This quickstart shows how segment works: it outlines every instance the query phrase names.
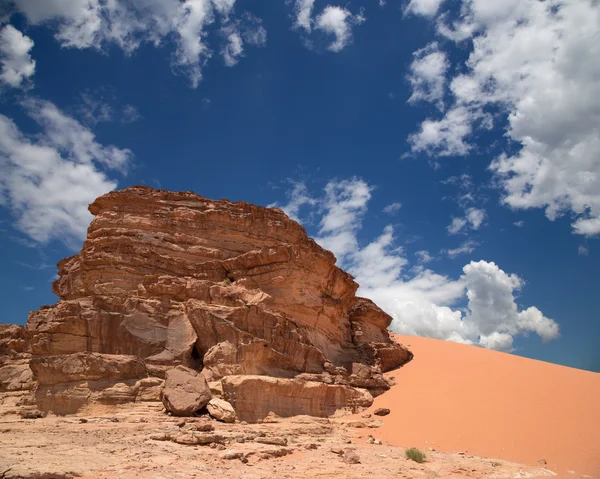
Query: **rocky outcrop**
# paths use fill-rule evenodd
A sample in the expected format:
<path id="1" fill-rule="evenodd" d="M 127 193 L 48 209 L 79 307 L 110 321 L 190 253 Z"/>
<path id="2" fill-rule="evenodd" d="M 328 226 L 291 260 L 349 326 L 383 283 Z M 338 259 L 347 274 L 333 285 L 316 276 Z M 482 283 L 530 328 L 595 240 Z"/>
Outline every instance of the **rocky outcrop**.
<path id="1" fill-rule="evenodd" d="M 315 395 L 315 405 L 302 410 L 301 401 L 285 407 L 283 396 L 274 401 L 282 412 L 324 415 L 353 404 L 356 398 L 380 394 L 390 386 L 381 374 L 412 359 L 410 352 L 391 341 L 387 331 L 391 318 L 370 301 L 354 296 L 358 286 L 350 275 L 335 266 L 335 257 L 308 237 L 304 229 L 278 209 L 204 198 L 189 192 L 177 193 L 142 187 L 134 187 L 103 195 L 88 208 L 95 215 L 80 253 L 60 262 L 53 290 L 61 300 L 31 313 L 25 327 L 0 325 L 0 391 L 31 391 L 41 409 L 72 412 L 91 402 L 115 403 L 149 399 L 158 400 L 157 385 L 169 370 L 181 366 L 200 372 L 211 385 L 232 377 L 261 376 L 278 378 L 274 390 L 268 381 L 251 383 L 277 394 L 281 391 Z M 229 402 L 235 407 L 247 408 L 242 397 Z M 260 394 L 248 392 L 258 402 Z M 256 390 L 242 385 L 244 392 Z"/>
<path id="2" fill-rule="evenodd" d="M 330 385 L 319 382 L 309 381 L 298 379 L 285 379 L 263 376 L 228 376 L 222 380 L 224 399 L 231 403 L 236 412 L 238 418 L 243 421 L 252 422 L 265 418 L 270 412 L 282 417 L 288 417 L 302 414 L 320 417 L 327 417 L 335 414 L 337 410 L 346 409 L 350 412 L 356 412 L 369 407 L 373 402 L 373 397 L 367 390 L 340 385 Z"/>

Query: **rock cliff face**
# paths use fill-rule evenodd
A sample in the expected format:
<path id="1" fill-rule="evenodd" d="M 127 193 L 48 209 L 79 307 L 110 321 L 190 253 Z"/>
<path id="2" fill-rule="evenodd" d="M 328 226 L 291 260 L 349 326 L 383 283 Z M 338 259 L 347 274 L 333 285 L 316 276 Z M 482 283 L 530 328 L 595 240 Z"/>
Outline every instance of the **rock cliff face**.
<path id="1" fill-rule="evenodd" d="M 114 403 L 158 398 L 157 388 L 166 372 L 179 364 L 201 372 L 210 383 L 231 376 L 228 387 L 251 392 L 252 401 L 260 401 L 261 392 L 283 396 L 290 391 L 321 395 L 313 412 L 304 400 L 282 405 L 285 399 L 272 399 L 286 415 L 303 413 L 324 415 L 344 406 L 367 405 L 368 398 L 389 388 L 381 373 L 400 366 L 412 358 L 411 352 L 391 342 L 386 329 L 392 319 L 369 300 L 354 296 L 358 286 L 350 275 L 335 266 L 335 257 L 308 237 L 304 229 L 279 210 L 223 200 L 213 201 L 189 192 L 178 193 L 137 186 L 99 197 L 88 209 L 95 215 L 80 253 L 58 263 L 59 277 L 52 287 L 61 300 L 31 313 L 25 327 L 0 324 L 0 391 L 19 391 L 21 403 L 60 413 L 74 412 L 89 403 Z M 238 408 L 252 407 L 246 399 L 237 397 Z M 280 378 L 274 382 L 260 381 L 259 375 Z M 236 410 L 239 417 L 258 418 Z M 318 386 L 305 387 L 304 381 Z"/>

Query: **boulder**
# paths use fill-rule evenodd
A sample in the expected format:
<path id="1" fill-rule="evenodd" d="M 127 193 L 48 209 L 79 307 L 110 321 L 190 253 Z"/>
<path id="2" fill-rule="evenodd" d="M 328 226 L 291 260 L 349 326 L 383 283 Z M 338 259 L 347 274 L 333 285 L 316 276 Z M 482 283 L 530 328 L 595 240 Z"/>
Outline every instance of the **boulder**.
<path id="1" fill-rule="evenodd" d="M 235 422 L 236 417 L 236 413 L 234 409 L 228 401 L 214 397 L 207 403 L 207 411 L 213 418 L 223 422 L 230 423 Z"/>
<path id="2" fill-rule="evenodd" d="M 167 371 L 164 385 L 161 395 L 161 399 L 167 411 L 176 416 L 191 416 L 198 412 L 207 406 L 212 397 L 211 392 L 205 377 L 194 370 L 180 365 L 168 371 Z"/>

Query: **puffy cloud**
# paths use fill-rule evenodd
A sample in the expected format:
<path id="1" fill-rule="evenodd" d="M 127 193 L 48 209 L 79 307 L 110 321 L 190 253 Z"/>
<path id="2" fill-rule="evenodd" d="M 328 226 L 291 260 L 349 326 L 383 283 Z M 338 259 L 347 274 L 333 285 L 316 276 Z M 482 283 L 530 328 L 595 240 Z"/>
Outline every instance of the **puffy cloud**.
<path id="1" fill-rule="evenodd" d="M 414 153 L 423 152 L 431 156 L 456 156 L 467 155 L 473 147 L 467 140 L 471 135 L 476 124 L 488 129 L 492 126 L 490 114 L 486 114 L 480 109 L 474 110 L 458 104 L 448 111 L 441 120 L 425 119 L 420 126 L 420 131 L 409 135 L 408 141 Z"/>
<path id="2" fill-rule="evenodd" d="M 30 99 L 24 103 L 26 111 L 43 129 L 40 135 L 28 136 L 21 132 L 10 118 L 0 114 L 0 198 L 4 199 L 3 205 L 9 208 L 16 220 L 15 227 L 36 241 L 41 242 L 57 239 L 74 248 L 84 236 L 92 216 L 87 210 L 87 206 L 98 196 L 115 188 L 117 183 L 106 175 L 105 169 L 125 170 L 133 157 L 129 150 L 99 144 L 91 131 L 56 108 L 52 103 Z"/>
<path id="3" fill-rule="evenodd" d="M 207 42 L 208 32 L 207 27 L 219 19 L 224 27 L 231 21 L 235 0 L 134 0 L 127 2 L 116 0 L 83 0 L 78 2 L 59 0 L 14 0 L 15 9 L 23 14 L 32 25 L 45 24 L 56 30 L 55 37 L 64 47 L 103 49 L 112 43 L 131 55 L 142 43 L 151 43 L 157 46 L 169 39 L 173 39 L 176 47 L 172 55 L 171 65 L 173 70 L 187 76 L 192 87 L 196 88 L 202 78 L 203 67 L 213 54 Z M 242 34 L 230 32 L 224 39 L 225 44 L 222 49 L 226 62 L 233 64 L 235 59 L 241 55 L 241 44 Z M 255 41 L 244 39 L 247 43 L 257 46 L 265 45 L 258 38 L 266 38 L 261 26 Z"/>
<path id="4" fill-rule="evenodd" d="M 400 202 L 395 202 L 390 204 L 383 208 L 383 212 L 390 215 L 394 215 L 401 209 L 402 205 Z"/>
<path id="5" fill-rule="evenodd" d="M 326 33 L 334 35 L 335 39 L 329 46 L 328 49 L 334 52 L 339 52 L 351 42 L 352 38 L 352 26 L 362 24 L 365 20 L 364 16 L 360 13 L 356 15 L 351 14 L 347 9 L 336 6 L 327 6 L 320 15 L 316 18 L 316 28 Z"/>
<path id="6" fill-rule="evenodd" d="M 410 1 L 405 10 L 405 13 L 411 13 L 424 16 L 429 17 L 435 16 L 444 0 L 410 0 Z"/>
<path id="7" fill-rule="evenodd" d="M 30 51 L 33 47 L 34 43 L 31 39 L 9 24 L 0 29 L 0 61 L 2 68 L 0 75 L 0 82 L 14 88 L 23 87 L 28 79 L 32 77 L 35 72 L 35 62 L 30 55 Z"/>
<path id="8" fill-rule="evenodd" d="M 306 32 L 310 33 L 312 29 L 312 12 L 314 5 L 315 0 L 296 0 L 294 7 L 296 17 L 295 24 L 296 28 L 303 28 Z"/>
<path id="9" fill-rule="evenodd" d="M 434 259 L 427 250 L 421 250 L 415 252 L 415 256 L 417 256 L 420 263 L 427 263 L 433 261 Z"/>
<path id="10" fill-rule="evenodd" d="M 457 234 L 462 231 L 467 226 L 474 230 L 478 230 L 482 224 L 485 219 L 486 215 L 485 210 L 473 207 L 470 207 L 465 210 L 465 218 L 453 218 L 451 224 L 446 228 L 450 234 Z"/>
<path id="11" fill-rule="evenodd" d="M 344 179 L 327 182 L 323 196 L 309 195 L 305 189 L 295 186 L 295 190 L 303 192 L 300 197 L 311 197 L 310 205 L 321 218 L 317 242 L 327 249 L 333 246 L 339 265 L 351 273 L 360 285 L 359 294 L 371 299 L 394 318 L 390 328 L 398 333 L 426 336 L 507 351 L 512 350 L 514 337 L 535 333 L 545 342 L 559 336 L 559 326 L 533 306 L 520 311 L 513 296 L 522 286 L 523 282 L 517 275 L 504 273 L 494 262 L 479 261 L 467 263 L 460 278 L 454 279 L 423 268 L 423 264 L 433 259 L 426 250 L 415 253 L 421 264 L 418 269 L 405 270 L 409 263 L 403 248 L 398 246 L 393 227 L 388 224 L 377 238 L 364 246 L 359 243 L 357 235 L 361 228 L 373 188 L 360 178 Z M 468 303 L 465 311 L 454 309 L 454 305 L 466 299 Z"/>
<path id="12" fill-rule="evenodd" d="M 410 66 L 410 72 L 408 78 L 412 88 L 412 94 L 408 101 L 410 103 L 415 103 L 419 101 L 425 101 L 435 103 L 441 111 L 444 107 L 444 97 L 445 77 L 449 64 L 445 53 L 438 48 L 438 44 L 435 42 L 422 49 L 418 50 L 413 54 L 415 58 Z"/>
<path id="13" fill-rule="evenodd" d="M 490 112 L 498 115 L 506 126 L 506 135 L 513 143 L 489 165 L 503 191 L 502 202 L 513 209 L 543 208 L 549 220 L 553 220 L 564 214 L 574 214 L 573 233 L 588 236 L 600 235 L 600 134 L 597 126 L 600 122 L 600 64 L 589 59 L 600 57 L 600 40 L 598 30 L 600 22 L 600 4 L 591 0 L 512 0 L 494 3 L 486 0 L 462 0 L 460 9 L 444 12 L 437 20 L 439 33 L 453 40 L 470 42 L 472 50 L 466 62 L 455 69 L 457 73 L 449 80 L 454 102 L 449 111 L 440 119 L 427 118 L 419 130 L 408 139 L 414 151 L 440 156 L 468 154 L 471 148 L 470 138 L 476 129 L 491 127 Z M 522 146 L 515 152 L 514 144 Z"/>

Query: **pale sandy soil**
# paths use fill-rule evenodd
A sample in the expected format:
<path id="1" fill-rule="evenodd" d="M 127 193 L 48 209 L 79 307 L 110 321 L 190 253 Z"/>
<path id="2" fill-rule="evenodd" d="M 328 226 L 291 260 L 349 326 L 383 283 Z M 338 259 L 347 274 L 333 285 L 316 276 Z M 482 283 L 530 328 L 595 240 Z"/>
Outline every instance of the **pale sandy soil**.
<path id="1" fill-rule="evenodd" d="M 177 425 L 178 420 L 165 415 L 160 405 L 130 405 L 112 410 L 110 414 L 100 411 L 88 411 L 82 424 L 79 417 L 47 417 L 42 419 L 26 420 L 5 416 L 0 418 L 0 479 L 65 479 L 75 477 L 101 479 L 242 478 L 251 479 L 284 478 L 358 479 L 417 478 L 432 479 L 553 477 L 552 473 L 540 467 L 528 467 L 502 461 L 428 451 L 428 461 L 420 465 L 405 458 L 403 448 L 386 444 L 369 444 L 357 436 L 379 436 L 380 428 L 355 426 L 378 426 L 380 422 L 361 419 L 361 423 L 350 425 L 347 418 L 329 420 L 299 416 L 266 424 L 248 425 L 236 424 L 228 425 L 211 421 L 217 433 L 224 437 L 224 444 L 217 447 L 179 444 L 155 439 L 165 434 L 188 435 L 196 425 L 206 423 L 204 419 L 189 418 L 183 427 Z M 339 453 L 347 448 L 353 448 L 361 463 L 347 464 Z M 272 439 L 287 440 L 287 445 L 280 446 L 257 443 L 260 435 Z M 247 463 L 239 459 L 225 459 L 233 450 L 246 455 Z M 284 457 L 273 457 L 288 452 Z"/>
<path id="2" fill-rule="evenodd" d="M 371 411 L 378 407 L 390 408 L 392 413 L 385 418 L 385 424 L 378 432 L 384 440 L 396 445 L 434 448 L 448 452 L 461 451 L 484 457 L 494 457 L 537 466 L 539 460 L 545 460 L 548 468 L 565 477 L 600 476 L 600 374 L 565 367 L 465 345 L 411 336 L 395 336 L 398 341 L 410 347 L 415 356 L 411 363 L 389 375 L 395 377 L 396 384 L 392 390 L 377 398 Z"/>

